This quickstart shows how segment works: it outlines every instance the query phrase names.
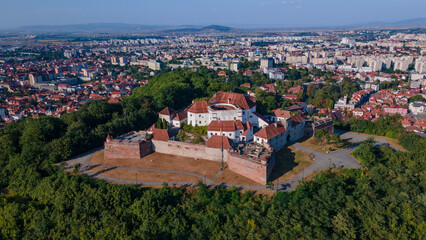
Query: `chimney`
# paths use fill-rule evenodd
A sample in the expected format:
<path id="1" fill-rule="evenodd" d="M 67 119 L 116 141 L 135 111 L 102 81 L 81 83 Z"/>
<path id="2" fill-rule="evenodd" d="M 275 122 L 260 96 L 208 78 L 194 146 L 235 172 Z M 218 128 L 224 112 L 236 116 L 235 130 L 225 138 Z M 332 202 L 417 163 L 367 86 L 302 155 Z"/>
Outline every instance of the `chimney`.
<path id="1" fill-rule="evenodd" d="M 231 100 L 231 98 L 228 98 L 228 104 L 230 104 Z"/>

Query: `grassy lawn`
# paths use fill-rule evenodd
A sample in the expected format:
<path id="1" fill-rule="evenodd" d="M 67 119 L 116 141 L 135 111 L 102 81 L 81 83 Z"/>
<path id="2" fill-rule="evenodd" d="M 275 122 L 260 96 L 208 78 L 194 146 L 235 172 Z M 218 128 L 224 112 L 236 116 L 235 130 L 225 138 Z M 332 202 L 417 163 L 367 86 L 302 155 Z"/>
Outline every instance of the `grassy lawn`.
<path id="1" fill-rule="evenodd" d="M 276 156 L 276 161 L 274 169 L 271 175 L 271 181 L 287 181 L 291 179 L 313 163 L 313 159 L 311 155 L 303 151 L 299 150 L 292 146 L 286 146 L 282 149 L 276 153 L 275 158 Z"/>
<path id="2" fill-rule="evenodd" d="M 322 143 L 322 144 L 317 142 L 314 137 L 306 137 L 304 138 L 303 138 L 296 142 L 301 146 L 310 149 L 320 152 L 330 152 L 340 150 L 348 147 L 354 144 L 350 141 L 342 138 L 342 142 L 341 146 L 336 146 L 332 144 Z"/>

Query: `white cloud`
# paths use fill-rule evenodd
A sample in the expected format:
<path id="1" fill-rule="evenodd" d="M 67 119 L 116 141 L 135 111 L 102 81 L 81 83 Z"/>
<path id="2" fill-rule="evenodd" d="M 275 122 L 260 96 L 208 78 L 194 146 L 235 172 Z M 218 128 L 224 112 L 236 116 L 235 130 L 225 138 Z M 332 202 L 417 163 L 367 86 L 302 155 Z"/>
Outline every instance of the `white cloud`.
<path id="1" fill-rule="evenodd" d="M 286 5 L 289 4 L 293 4 L 296 2 L 292 1 L 282 1 L 282 4 Z"/>

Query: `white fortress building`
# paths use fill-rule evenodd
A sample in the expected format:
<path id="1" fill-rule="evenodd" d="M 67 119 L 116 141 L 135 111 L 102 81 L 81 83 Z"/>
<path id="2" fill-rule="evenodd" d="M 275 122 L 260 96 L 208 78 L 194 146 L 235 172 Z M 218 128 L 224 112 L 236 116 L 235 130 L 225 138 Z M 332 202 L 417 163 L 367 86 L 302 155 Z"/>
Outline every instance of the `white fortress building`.
<path id="1" fill-rule="evenodd" d="M 255 126 L 259 127 L 259 118 L 258 114 L 256 114 L 256 105 L 250 98 L 241 94 L 225 92 L 218 92 L 208 101 L 193 102 L 187 111 L 187 124 L 194 126 L 207 126 L 213 121 L 230 121 L 239 120 L 244 124 L 249 121 L 251 123 Z M 263 122 L 262 118 L 260 122 Z"/>
<path id="2" fill-rule="evenodd" d="M 217 92 L 210 100 L 206 100 L 194 102 L 187 108 L 181 112 L 177 112 L 167 107 L 159 113 L 159 117 L 166 120 L 170 126 L 178 127 L 182 122 L 192 126 L 207 126 L 207 139 L 216 139 L 221 136 L 225 137 L 232 143 L 237 144 L 246 143 L 254 143 L 262 145 L 273 151 L 278 151 L 285 145 L 290 142 L 296 141 L 304 136 L 305 132 L 305 124 L 306 120 L 300 114 L 291 115 L 290 112 L 278 109 L 274 113 L 275 117 L 272 123 L 256 112 L 256 106 L 253 100 L 248 96 L 242 94 L 225 92 Z M 155 138 L 155 123 L 150 131 L 153 132 Z M 172 125 L 169 121 L 173 121 Z"/>

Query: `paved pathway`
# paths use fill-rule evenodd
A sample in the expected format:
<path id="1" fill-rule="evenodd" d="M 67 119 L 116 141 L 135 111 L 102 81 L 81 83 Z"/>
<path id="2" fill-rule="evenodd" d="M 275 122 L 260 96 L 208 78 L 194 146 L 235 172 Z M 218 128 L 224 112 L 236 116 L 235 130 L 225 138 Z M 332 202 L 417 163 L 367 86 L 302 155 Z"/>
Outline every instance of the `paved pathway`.
<path id="1" fill-rule="evenodd" d="M 75 157 L 66 162 L 67 166 L 66 169 L 72 169 L 75 164 L 79 163 L 81 164 L 80 173 L 93 177 L 104 180 L 118 183 L 129 184 L 144 185 L 149 186 L 162 185 L 164 182 L 142 181 L 120 179 L 107 176 L 102 174 L 103 173 L 113 169 L 119 169 L 143 171 L 158 172 L 171 173 L 195 176 L 203 180 L 204 183 L 210 186 L 221 186 L 230 188 L 235 187 L 239 189 L 250 190 L 270 190 L 265 186 L 246 185 L 226 184 L 221 184 L 215 183 L 212 181 L 222 174 L 224 170 L 219 170 L 217 174 L 212 178 L 208 178 L 204 175 L 189 172 L 172 170 L 139 168 L 129 167 L 122 167 L 102 165 L 91 165 L 90 160 L 93 153 L 102 149 L 102 147 Z M 354 143 L 351 147 L 333 152 L 329 153 L 324 153 L 306 148 L 296 143 L 292 144 L 296 148 L 314 155 L 314 163 L 305 169 L 300 173 L 287 182 L 280 182 L 273 188 L 279 191 L 292 191 L 300 181 L 310 174 L 316 171 L 328 169 L 332 167 L 339 168 L 359 168 L 360 166 L 359 162 L 350 155 L 350 152 L 354 150 L 359 144 L 362 141 L 366 140 L 369 136 L 353 133 L 349 133 L 340 131 L 336 131 L 342 138 L 350 140 Z M 170 185 L 175 184 L 185 186 L 194 186 L 198 183 L 190 182 L 178 182 L 166 182 Z M 387 144 L 386 138 L 374 137 L 378 144 Z M 100 167 L 106 169 L 96 173 L 90 172 L 90 169 L 95 167 Z"/>
<path id="2" fill-rule="evenodd" d="M 300 150 L 314 154 L 314 163 L 305 169 L 300 173 L 293 178 L 290 182 L 286 183 L 279 183 L 279 190 L 293 190 L 299 181 L 303 180 L 303 178 L 316 171 L 329 169 L 330 168 L 358 168 L 362 165 L 354 158 L 350 154 L 361 142 L 369 138 L 370 136 L 354 133 L 345 132 L 336 130 L 335 133 L 339 134 L 342 139 L 347 139 L 354 143 L 353 145 L 347 148 L 340 150 L 328 153 L 319 152 L 314 150 L 309 149 L 302 146 L 300 144 L 294 143 L 293 146 Z M 374 137 L 378 145 L 387 143 L 386 139 L 379 137 Z"/>

